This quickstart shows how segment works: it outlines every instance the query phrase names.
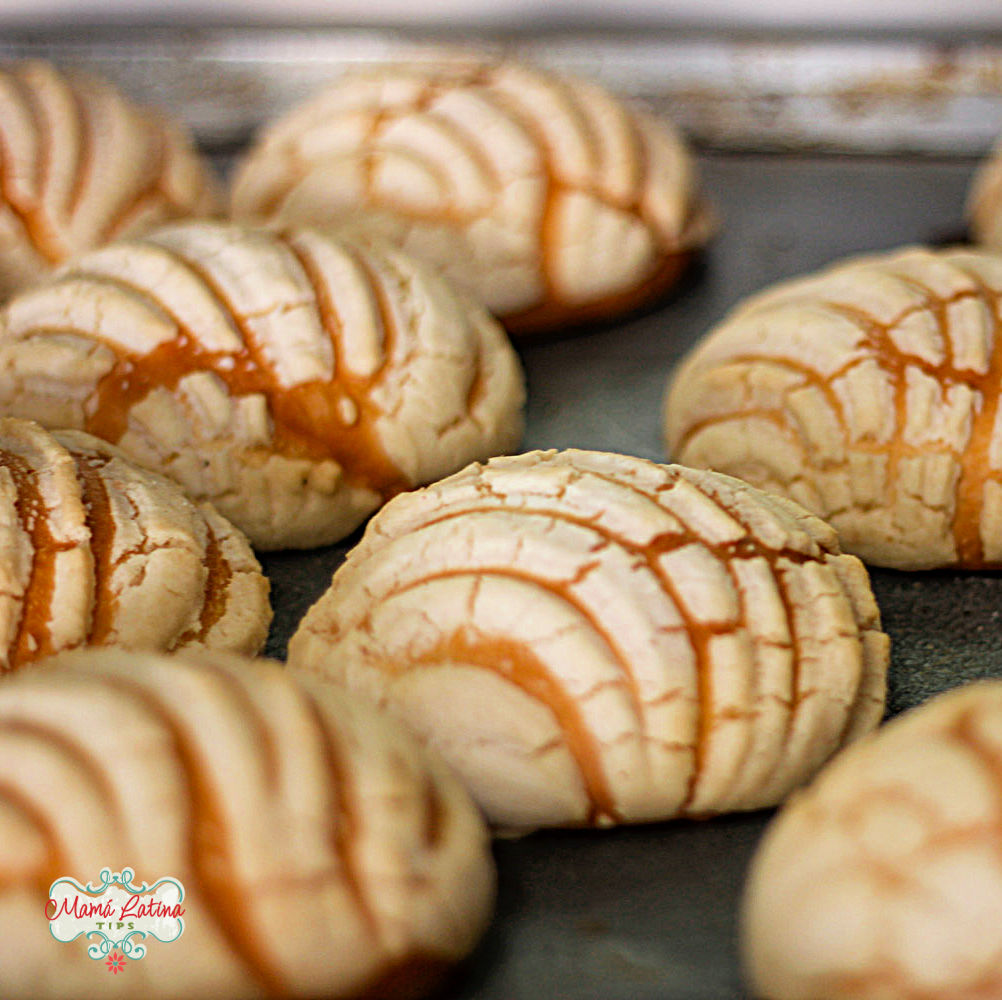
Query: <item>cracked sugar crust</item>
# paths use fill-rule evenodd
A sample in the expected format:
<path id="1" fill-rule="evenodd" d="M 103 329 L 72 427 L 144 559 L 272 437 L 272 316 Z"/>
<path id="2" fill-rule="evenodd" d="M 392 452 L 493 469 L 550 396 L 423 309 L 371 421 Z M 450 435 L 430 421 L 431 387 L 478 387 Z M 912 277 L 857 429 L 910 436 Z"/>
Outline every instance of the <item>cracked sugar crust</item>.
<path id="1" fill-rule="evenodd" d="M 173 477 L 197 500 L 209 500 L 260 548 L 307 547 L 337 541 L 392 495 L 453 472 L 464 464 L 515 448 L 522 434 L 523 379 L 520 364 L 503 330 L 480 308 L 397 248 L 371 240 L 338 238 L 309 229 L 269 232 L 233 224 L 197 221 L 162 227 L 142 238 L 95 250 L 62 269 L 52 281 L 16 296 L 0 314 L 0 407 L 51 426 L 77 427 L 117 444 L 137 462 Z"/>
<path id="2" fill-rule="evenodd" d="M 855 557 L 840 554 L 834 530 L 799 507 L 724 476 L 598 452 L 550 451 L 494 460 L 392 501 L 374 519 L 290 641 L 289 669 L 335 680 L 402 718 L 457 769 L 494 825 L 518 829 L 564 825 L 606 825 L 758 808 L 774 804 L 809 777 L 836 749 L 877 725 L 883 711 L 888 648 L 865 570 Z"/>
<path id="3" fill-rule="evenodd" d="M 245 538 L 208 504 L 194 505 L 176 484 L 135 465 L 121 451 L 85 433 L 70 431 L 50 433 L 31 421 L 0 418 L 0 657 L 0 676 L 57 651 L 85 645 L 172 650 L 190 646 L 254 654 L 263 647 L 271 617 L 269 586 Z"/>
<path id="4" fill-rule="evenodd" d="M 840 1000 L 925 1000 L 936 996 L 956 1000 L 986 1000 L 1002 993 L 1002 682 L 986 681 L 956 689 L 904 714 L 833 762 L 806 791 L 793 798 L 768 829 L 751 866 L 743 904 L 742 943 L 744 966 L 756 995 L 771 1000 Z"/>
<path id="5" fill-rule="evenodd" d="M 684 141 L 669 123 L 630 108 L 592 82 L 549 74 L 512 63 L 456 60 L 454 56 L 439 63 L 404 64 L 346 73 L 325 90 L 267 127 L 237 170 L 230 203 L 234 217 L 255 221 L 328 222 L 374 229 L 431 262 L 456 283 L 474 293 L 514 333 L 527 333 L 610 316 L 654 299 L 677 280 L 694 250 L 705 242 L 712 227 Z"/>
<path id="6" fill-rule="evenodd" d="M 217 184 L 182 125 L 133 104 L 108 82 L 92 76 L 62 72 L 46 62 L 34 61 L 0 67 L 0 147 L 4 150 L 0 170 L 0 299 L 45 277 L 53 267 L 86 250 L 175 218 L 212 214 L 220 208 Z"/>
<path id="7" fill-rule="evenodd" d="M 6 999 L 70 1000 L 94 996 L 94 964 L 74 945 L 55 942 L 41 914 L 53 879 L 67 874 L 85 883 L 117 857 L 137 872 L 137 881 L 173 876 L 185 887 L 185 932 L 171 945 L 152 943 L 142 961 L 129 963 L 128 977 L 106 977 L 99 991 L 107 996 L 233 1000 L 255 997 L 417 997 L 429 992 L 449 967 L 471 951 L 491 916 L 495 879 L 484 822 L 455 778 L 398 726 L 332 686 L 306 680 L 297 684 L 281 665 L 202 650 L 172 656 L 90 648 L 60 655 L 0 685 L 0 955 Z"/>
<path id="8" fill-rule="evenodd" d="M 1002 299 L 1002 256 L 985 250 L 912 248 L 850 260 L 820 273 L 776 286 L 744 302 L 700 343 L 675 374 L 666 399 L 665 416 L 668 449 L 675 461 L 736 475 L 765 490 L 790 497 L 829 521 L 838 531 L 843 547 L 873 564 L 911 570 L 950 566 L 977 569 L 1002 567 L 1002 341 L 999 316 Z"/>

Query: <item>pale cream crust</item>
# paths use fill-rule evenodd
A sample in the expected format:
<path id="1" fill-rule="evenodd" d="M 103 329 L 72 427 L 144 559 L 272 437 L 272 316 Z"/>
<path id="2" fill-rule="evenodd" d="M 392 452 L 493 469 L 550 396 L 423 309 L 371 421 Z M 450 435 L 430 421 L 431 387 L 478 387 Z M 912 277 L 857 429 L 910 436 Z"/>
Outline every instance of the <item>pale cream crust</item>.
<path id="1" fill-rule="evenodd" d="M 995 249 L 1002 249 L 1002 143 L 998 143 L 974 175 L 967 197 L 966 215 L 971 235 L 976 242 Z"/>
<path id="2" fill-rule="evenodd" d="M 444 481 L 394 500 L 377 515 L 289 643 L 289 669 L 336 680 L 402 718 L 456 768 L 495 825 L 519 829 L 553 825 L 604 825 L 759 808 L 776 802 L 809 777 L 837 748 L 878 724 L 883 709 L 888 647 L 865 571 L 857 558 L 840 554 L 834 530 L 788 501 L 770 497 L 727 477 L 602 452 L 536 452 L 471 467 Z"/>
<path id="3" fill-rule="evenodd" d="M 742 948 L 745 969 L 755 996 L 770 1000 L 913 1000 L 920 997 L 974 1000 L 1002 995 L 1002 860 L 999 853 L 1002 815 L 1002 682 L 975 683 L 941 696 L 895 720 L 836 759 L 807 790 L 795 796 L 770 826 L 753 860 L 743 903 Z"/>
<path id="4" fill-rule="evenodd" d="M 427 756 L 401 728 L 329 685 L 306 681 L 297 685 L 280 665 L 205 651 L 170 656 L 103 650 L 76 650 L 24 671 L 0 689 L 0 963 L 4 970 L 4 996 L 16 1000 L 83 1000 L 94 996 L 99 975 L 101 996 L 235 1000 L 262 997 L 338 998 L 423 995 L 474 946 L 489 920 L 494 894 L 494 872 L 483 821 L 459 784 L 443 765 Z M 184 886 L 185 929 L 174 943 L 147 942 L 147 955 L 114 978 L 86 956 L 86 942 L 61 943 L 52 937 L 43 915 L 50 881 L 65 874 L 85 884 L 109 864 L 134 868 L 138 882 L 173 876 Z"/>
<path id="5" fill-rule="evenodd" d="M 0 675 L 54 652 L 82 645 L 110 645 L 142 649 L 212 648 L 256 654 L 265 642 L 271 618 L 268 583 L 245 538 L 208 504 L 194 505 L 175 483 L 137 466 L 119 450 L 85 433 L 70 431 L 50 433 L 31 421 L 0 417 Z"/>
<path id="6" fill-rule="evenodd" d="M 61 71 L 47 62 L 34 61 L 0 67 L 0 144 L 4 152 L 0 180 L 0 299 L 46 276 L 54 266 L 84 251 L 174 218 L 208 215 L 220 209 L 218 185 L 181 124 L 131 102 L 111 84 L 94 76 Z"/>
<path id="7" fill-rule="evenodd" d="M 235 218 L 257 221 L 327 222 L 373 229 L 432 262 L 459 285 L 476 294 L 513 333 L 527 333 L 614 314 L 656 296 L 677 280 L 692 251 L 705 242 L 712 227 L 685 142 L 669 123 L 631 109 L 596 84 L 511 63 L 449 59 L 348 72 L 323 91 L 267 127 L 236 173 L 230 205 Z"/>
<path id="8" fill-rule="evenodd" d="M 145 237 L 93 251 L 61 270 L 52 281 L 16 296 L 0 314 L 0 407 L 54 426 L 79 427 L 114 442 L 138 462 L 178 480 L 194 498 L 210 501 L 260 548 L 307 547 L 338 541 L 394 493 L 439 478 L 464 465 L 516 447 L 522 434 L 523 378 L 519 362 L 504 332 L 488 314 L 407 255 L 380 241 L 344 238 L 305 229 L 274 233 L 222 222 L 194 221 L 159 228 Z"/>
<path id="9" fill-rule="evenodd" d="M 829 521 L 838 530 L 843 547 L 873 564 L 908 569 L 941 567 L 990 568 L 1002 566 L 1002 414 L 999 407 L 1002 370 L 1002 256 L 986 250 L 911 248 L 849 260 L 814 275 L 777 285 L 741 304 L 695 348 L 674 375 L 664 404 L 668 452 L 677 461 L 738 476 L 763 489 L 788 496 Z"/>

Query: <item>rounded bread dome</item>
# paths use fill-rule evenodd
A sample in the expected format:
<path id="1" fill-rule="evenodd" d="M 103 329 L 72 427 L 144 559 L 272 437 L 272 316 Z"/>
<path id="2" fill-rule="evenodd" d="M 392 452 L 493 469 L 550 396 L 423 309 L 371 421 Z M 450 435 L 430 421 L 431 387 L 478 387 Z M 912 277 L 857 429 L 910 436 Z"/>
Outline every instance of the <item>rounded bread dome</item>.
<path id="1" fill-rule="evenodd" d="M 840 554 L 833 529 L 789 502 L 769 497 L 729 477 L 604 452 L 535 452 L 471 467 L 441 482 L 395 499 L 377 515 L 289 643 L 289 668 L 335 680 L 400 717 L 454 766 L 493 823 L 513 828 L 634 822 L 753 809 L 773 804 L 806 779 L 840 746 L 876 725 L 882 715 L 888 648 L 865 571 L 857 558 Z"/>
<path id="2" fill-rule="evenodd" d="M 210 214 L 220 208 L 218 185 L 183 126 L 127 99 L 113 85 L 97 77 L 60 70 L 43 61 L 32 61 L 0 67 L 0 142 L 4 151 L 3 182 L 0 186 L 0 298 L 43 278 L 53 267 L 86 250 L 171 219 Z"/>
<path id="3" fill-rule="evenodd" d="M 326 998 L 417 997 L 429 992 L 451 965 L 471 951 L 490 918 L 495 876 L 485 826 L 466 793 L 443 765 L 429 758 L 403 729 L 329 685 L 295 681 L 277 664 L 204 651 L 173 656 L 92 649 L 63 654 L 0 685 L 0 855 L 7 875 L 0 885 L 0 962 L 4 970 L 4 996 L 13 1000 L 78 1000 L 100 995 L 230 1000 L 258 997 Z M 52 878 L 68 876 L 85 885 L 111 862 L 135 871 L 137 882 L 173 877 L 184 887 L 184 929 L 173 942 L 146 941 L 143 960 L 129 962 L 124 975 L 111 977 L 88 958 L 86 941 L 56 941 L 42 916 Z"/>
<path id="4" fill-rule="evenodd" d="M 709 215 L 698 193 L 694 166 L 683 140 L 669 123 L 628 107 L 596 84 L 507 62 L 450 60 L 385 66 L 346 73 L 323 91 L 266 127 L 236 173 L 230 206 L 236 219 L 359 224 L 375 229 L 434 264 L 450 278 L 473 293 L 516 334 L 614 315 L 654 298 L 677 280 L 693 252 L 709 237 Z"/>
<path id="5" fill-rule="evenodd" d="M 85 433 L 70 431 L 49 432 L 31 421 L 0 417 L 0 675 L 52 653 L 81 645 L 108 645 L 166 650 L 197 646 L 253 654 L 263 647 L 272 615 L 268 599 L 269 585 L 245 538 L 210 506 L 193 504 L 175 483 L 137 466 L 119 450 Z"/>
<path id="6" fill-rule="evenodd" d="M 971 182 L 967 198 L 966 215 L 971 235 L 975 242 L 997 249 L 1002 249 L 1002 141 L 995 147 L 976 172 Z"/>
<path id="7" fill-rule="evenodd" d="M 448 474 L 468 462 L 516 447 L 521 435 L 524 392 L 520 364 L 505 334 L 483 309 L 453 291 L 442 279 L 392 246 L 302 229 L 279 233 L 206 220 L 161 227 L 146 236 L 95 250 L 62 269 L 51 281 L 15 296 L 0 313 L 0 408 L 51 425 L 83 429 L 115 443 L 138 462 L 173 477 L 193 498 L 210 500 L 260 548 L 307 547 L 339 540 L 393 494 Z"/>
<path id="8" fill-rule="evenodd" d="M 807 789 L 792 798 L 768 829 L 752 861 L 743 903 L 742 948 L 745 970 L 755 995 L 777 1000 L 906 1000 L 917 997 L 969 998 L 1002 996 L 1002 863 L 998 848 L 1002 827 L 1002 682 L 985 680 L 956 689 L 902 715 L 834 760 Z"/>
<path id="9" fill-rule="evenodd" d="M 832 523 L 844 548 L 872 564 L 907 569 L 942 567 L 986 568 L 1002 566 L 1002 417 L 1000 413 L 1002 255 L 982 250 L 910 248 L 847 260 L 819 273 L 777 285 L 741 304 L 698 344 L 674 375 L 666 400 L 665 420 L 669 453 L 673 460 L 738 476 L 765 490 L 788 496 Z"/>

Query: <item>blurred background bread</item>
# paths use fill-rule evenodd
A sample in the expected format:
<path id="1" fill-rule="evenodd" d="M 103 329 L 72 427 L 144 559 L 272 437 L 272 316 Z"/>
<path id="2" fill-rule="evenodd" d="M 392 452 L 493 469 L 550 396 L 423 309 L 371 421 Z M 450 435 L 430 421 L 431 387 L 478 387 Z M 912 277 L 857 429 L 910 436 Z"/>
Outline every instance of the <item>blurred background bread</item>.
<path id="1" fill-rule="evenodd" d="M 749 984 L 755 995 L 775 1000 L 895 1000 L 910 997 L 985 997 L 1002 995 L 1002 867 L 998 847 L 1002 824 L 1002 682 L 986 681 L 958 688 L 906 713 L 832 762 L 807 789 L 797 795 L 770 825 L 752 863 L 743 906 L 742 948 Z"/>
<path id="2" fill-rule="evenodd" d="M 220 210 L 219 186 L 207 161 L 202 159 L 185 127 L 178 121 L 135 104 L 112 84 L 93 75 L 59 69 L 47 62 L 38 60 L 0 66 L 0 143 L 3 149 L 3 183 L 0 187 L 0 300 L 47 275 L 53 268 L 81 252 L 175 218 L 205 215 Z"/>
<path id="3" fill-rule="evenodd" d="M 597 84 L 512 63 L 451 58 L 346 72 L 317 95 L 268 125 L 238 167 L 232 190 L 232 213 L 241 220 L 345 224 L 378 231 L 429 262 L 477 297 L 515 334 L 557 329 L 587 320 L 604 319 L 654 300 L 675 282 L 709 234 L 710 219 L 698 189 L 695 167 L 681 135 L 666 121 L 629 107 Z"/>

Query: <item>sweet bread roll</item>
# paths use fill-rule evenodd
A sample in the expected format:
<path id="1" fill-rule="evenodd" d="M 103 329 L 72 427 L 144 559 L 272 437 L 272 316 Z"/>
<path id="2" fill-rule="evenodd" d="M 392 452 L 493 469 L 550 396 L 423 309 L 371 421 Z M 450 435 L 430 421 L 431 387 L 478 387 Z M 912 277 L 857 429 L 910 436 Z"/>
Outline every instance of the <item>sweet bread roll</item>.
<path id="1" fill-rule="evenodd" d="M 86 250 L 169 219 L 210 213 L 218 207 L 217 185 L 183 127 L 129 101 L 108 82 L 83 74 L 65 73 L 44 62 L 34 61 L 0 67 L 0 146 L 3 150 L 3 183 L 0 189 L 0 298 L 45 276 L 55 265 Z"/>
<path id="2" fill-rule="evenodd" d="M 506 62 L 452 61 L 386 66 L 351 72 L 265 129 L 236 174 L 232 192 L 232 213 L 239 219 L 365 224 L 436 264 L 448 277 L 477 295 L 515 333 L 527 333 L 613 315 L 651 300 L 674 283 L 709 231 L 708 214 L 698 194 L 694 167 L 683 140 L 667 122 L 629 108 L 595 84 Z"/>
<path id="3" fill-rule="evenodd" d="M 491 820 L 500 826 L 599 825 L 711 814 L 775 804 L 842 745 L 875 726 L 882 714 L 888 649 L 865 571 L 856 558 L 840 554 L 834 530 L 795 506 L 727 477 L 610 454 L 569 451 L 532 453 L 472 467 L 424 490 L 400 496 L 376 516 L 290 642 L 289 668 L 335 680 L 399 716 L 453 764 Z"/>
<path id="4" fill-rule="evenodd" d="M 108 645 L 166 650 L 188 647 L 208 647 L 252 654 L 263 648 L 271 618 L 269 586 L 245 538 L 209 505 L 195 506 L 174 483 L 137 466 L 115 448 L 85 433 L 70 431 L 49 433 L 31 421 L 2 417 L 0 431 L 0 675 L 49 654 L 80 645 Z"/>
<path id="5" fill-rule="evenodd" d="M 519 362 L 504 333 L 483 309 L 458 296 L 438 277 L 393 247 L 298 230 L 279 234 L 216 222 L 194 221 L 160 228 L 142 239 L 116 243 L 79 258 L 49 282 L 15 296 L 0 314 L 0 409 L 54 426 L 79 427 L 117 444 L 136 461 L 176 479 L 197 500 L 209 499 L 260 548 L 306 547 L 333 542 L 348 533 L 390 496 L 517 445 L 522 429 L 523 382 Z"/>
<path id="6" fill-rule="evenodd" d="M 968 195 L 966 210 L 970 234 L 976 242 L 998 249 L 1002 249 L 1002 143 L 999 143 L 974 175 Z"/>
<path id="7" fill-rule="evenodd" d="M 203 651 L 171 657 L 101 649 L 63 654 L 0 685 L 0 959 L 6 1000 L 88 1000 L 96 996 L 241 1000 L 252 998 L 413 998 L 426 993 L 451 965 L 470 951 L 487 924 L 493 899 L 494 875 L 485 828 L 470 799 L 443 765 L 429 759 L 402 729 L 326 684 L 296 684 L 279 665 Z M 184 928 L 176 941 L 143 940 L 146 954 L 114 976 L 87 955 L 87 940 L 56 941 L 44 917 L 51 880 L 68 875 L 84 885 L 110 864 L 133 869 L 136 883 L 174 877 L 183 887 Z"/>
<path id="8" fill-rule="evenodd" d="M 672 458 L 688 465 L 715 469 L 744 479 L 765 490 L 790 497 L 827 520 L 838 530 L 843 547 L 872 564 L 907 569 L 953 566 L 975 569 L 1002 566 L 1002 419 L 1000 411 L 1002 256 L 985 251 L 908 249 L 849 260 L 817 274 L 777 285 L 742 304 L 700 343 L 676 373 L 666 401 L 667 443 Z"/>
<path id="9" fill-rule="evenodd" d="M 745 967 L 755 996 L 776 1000 L 907 1000 L 920 997 L 959 1000 L 1002 996 L 1002 861 L 998 847 L 1002 833 L 1002 683 L 990 680 L 955 690 L 905 714 L 834 761 L 808 789 L 791 800 L 767 831 L 752 864 L 744 898 L 742 945 Z"/>

